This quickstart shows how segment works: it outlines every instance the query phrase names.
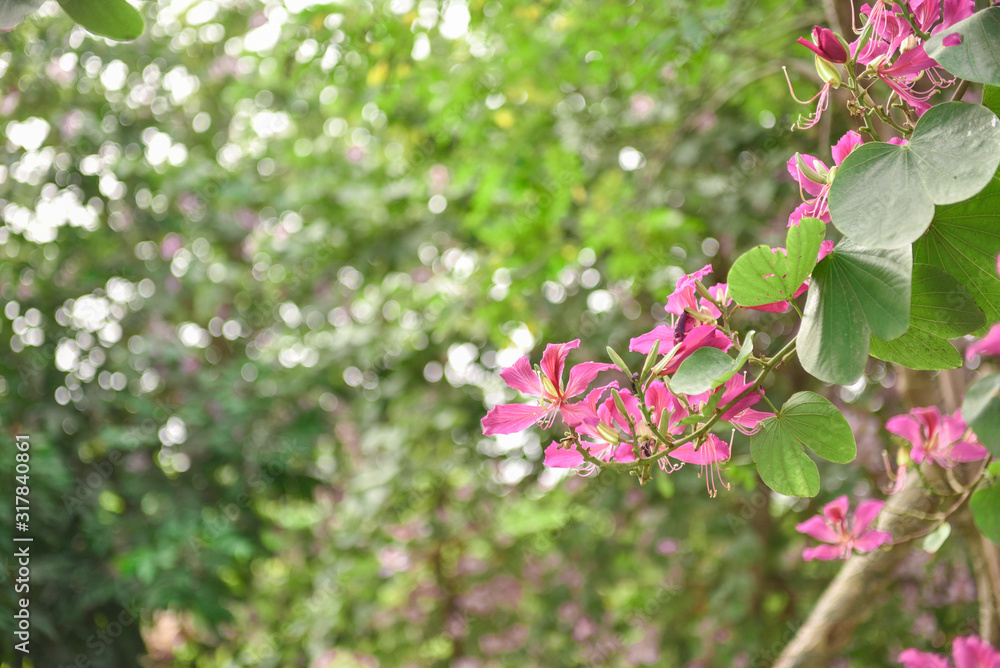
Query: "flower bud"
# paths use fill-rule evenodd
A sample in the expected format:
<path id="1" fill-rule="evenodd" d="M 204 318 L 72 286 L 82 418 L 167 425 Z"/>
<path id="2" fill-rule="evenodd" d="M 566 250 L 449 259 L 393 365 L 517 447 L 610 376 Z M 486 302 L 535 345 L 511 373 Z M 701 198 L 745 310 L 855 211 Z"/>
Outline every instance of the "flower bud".
<path id="1" fill-rule="evenodd" d="M 618 443 L 620 440 L 619 432 L 600 421 L 595 428 L 598 435 L 608 443 L 613 445 Z"/>
<path id="2" fill-rule="evenodd" d="M 813 43 L 805 38 L 799 38 L 796 42 L 810 49 L 820 58 L 830 63 L 846 63 L 849 57 L 849 50 L 843 39 L 830 29 L 819 26 L 815 26 L 812 33 Z"/>
<path id="3" fill-rule="evenodd" d="M 822 80 L 826 82 L 833 88 L 839 88 L 842 82 L 842 78 L 839 70 L 836 66 L 817 56 L 815 56 L 815 64 L 816 70 Z"/>
<path id="4" fill-rule="evenodd" d="M 821 173 L 811 166 L 806 163 L 801 154 L 796 153 L 794 157 L 797 169 L 802 176 L 811 181 L 818 184 L 823 185 L 827 184 L 829 179 L 829 172 Z"/>

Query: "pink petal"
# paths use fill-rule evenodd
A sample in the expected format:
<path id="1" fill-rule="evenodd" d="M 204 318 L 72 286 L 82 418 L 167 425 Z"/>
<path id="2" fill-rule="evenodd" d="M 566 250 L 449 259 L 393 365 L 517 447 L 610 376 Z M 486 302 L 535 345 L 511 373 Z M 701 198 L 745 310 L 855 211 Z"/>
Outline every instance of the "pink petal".
<path id="1" fill-rule="evenodd" d="M 564 364 L 569 351 L 579 347 L 580 340 L 577 339 L 570 342 L 559 344 L 548 344 L 543 354 L 541 362 L 541 370 L 557 389 L 561 385 L 561 381 Z"/>
<path id="2" fill-rule="evenodd" d="M 806 561 L 814 561 L 812 560 L 826 561 L 840 559 L 843 555 L 843 548 L 838 545 L 822 545 L 803 549 L 802 558 Z"/>
<path id="3" fill-rule="evenodd" d="M 510 434 L 522 431 L 534 425 L 547 411 L 542 407 L 523 404 L 508 404 L 497 406 L 490 410 L 482 420 L 483 432 L 486 436 L 501 434 Z"/>
<path id="4" fill-rule="evenodd" d="M 1000 653 L 976 636 L 955 638 L 952 649 L 956 668 L 996 668 L 1000 663 Z"/>
<path id="5" fill-rule="evenodd" d="M 590 362 L 585 362 L 576 365 L 570 370 L 568 382 L 564 394 L 565 397 L 574 397 L 586 391 L 589 386 L 600 372 L 618 369 L 614 364 Z"/>
<path id="6" fill-rule="evenodd" d="M 790 302 L 786 301 L 777 302 L 755 306 L 749 306 L 745 308 L 762 312 L 771 313 L 782 313 L 786 311 L 790 308 Z"/>
<path id="7" fill-rule="evenodd" d="M 892 535 L 887 532 L 873 530 L 865 533 L 854 541 L 853 548 L 859 552 L 870 552 L 877 549 L 883 545 L 892 543 Z"/>
<path id="8" fill-rule="evenodd" d="M 863 534 L 868 528 L 881 511 L 886 502 L 879 500 L 870 500 L 859 505 L 855 512 L 852 534 L 856 536 Z"/>
<path id="9" fill-rule="evenodd" d="M 894 137 L 889 139 L 887 143 L 900 146 L 904 146 L 908 144 L 908 139 L 904 138 Z"/>
<path id="10" fill-rule="evenodd" d="M 510 387 L 526 394 L 534 396 L 542 396 L 542 390 L 541 383 L 538 376 L 532 368 L 528 357 L 521 357 L 510 366 L 502 370 L 499 375 L 505 380 Z"/>
<path id="11" fill-rule="evenodd" d="M 576 428 L 583 424 L 595 425 L 599 422 L 599 418 L 594 408 L 584 401 L 573 403 L 574 404 L 564 403 L 560 405 L 560 410 L 562 418 L 567 426 Z"/>
<path id="12" fill-rule="evenodd" d="M 942 417 L 939 409 L 935 406 L 910 409 L 910 414 L 914 416 L 918 421 L 924 424 L 927 428 L 929 435 L 934 435 L 939 430 Z"/>
<path id="13" fill-rule="evenodd" d="M 818 254 L 817 263 L 823 259 L 833 251 L 835 245 L 833 240 L 824 240 L 821 244 Z M 799 296 L 797 292 L 795 296 Z"/>
<path id="14" fill-rule="evenodd" d="M 902 652 L 897 659 L 903 666 L 903 668 L 951 668 L 947 659 L 937 655 L 918 651 L 911 648 Z"/>
<path id="15" fill-rule="evenodd" d="M 975 5 L 974 0 L 945 0 L 944 5 L 944 14 L 943 21 L 931 32 L 934 34 L 949 27 L 954 24 L 971 16 L 975 10 Z"/>
<path id="16" fill-rule="evenodd" d="M 923 435 L 921 429 L 921 425 L 910 415 L 899 415 L 891 418 L 886 422 L 885 429 L 889 432 L 902 437 L 909 441 L 913 447 L 920 447 L 923 443 Z"/>
<path id="17" fill-rule="evenodd" d="M 666 389 L 665 384 L 661 381 L 653 381 L 647 390 L 645 397 L 647 406 L 648 406 L 655 421 L 663 411 L 672 409 L 675 404 L 674 398 Z"/>
<path id="18" fill-rule="evenodd" d="M 613 459 L 618 462 L 631 462 L 636 460 L 634 452 L 634 446 L 629 443 L 623 443 L 615 449 Z"/>
<path id="19" fill-rule="evenodd" d="M 977 355 L 987 355 L 991 356 L 1000 355 L 1000 324 L 992 327 L 985 337 L 970 344 L 966 350 L 966 359 L 970 360 Z"/>
<path id="20" fill-rule="evenodd" d="M 980 461 L 990 456 L 989 450 L 980 444 L 966 441 L 960 441 L 953 444 L 948 454 L 948 458 L 956 462 L 965 462 Z"/>
<path id="21" fill-rule="evenodd" d="M 788 227 L 798 226 L 802 218 L 807 217 L 815 217 L 827 224 L 831 222 L 828 208 L 815 200 L 811 200 L 798 205 L 789 217 Z"/>
<path id="22" fill-rule="evenodd" d="M 848 497 L 845 494 L 824 505 L 822 512 L 823 516 L 832 523 L 842 523 L 846 517 L 849 507 Z"/>
<path id="23" fill-rule="evenodd" d="M 755 429 L 759 423 L 768 418 L 774 417 L 774 413 L 759 411 L 751 409 L 747 409 L 739 414 L 727 420 L 723 417 L 722 419 L 745 428 L 746 429 Z"/>
<path id="24" fill-rule="evenodd" d="M 672 349 L 674 342 L 674 328 L 666 324 L 662 324 L 655 327 L 652 331 L 630 340 L 629 351 L 647 354 L 651 350 L 654 342 L 659 341 L 661 353 L 665 353 Z"/>
<path id="25" fill-rule="evenodd" d="M 828 525 L 822 516 L 817 515 L 795 526 L 796 531 L 802 533 L 822 542 L 833 543 L 840 543 L 841 535 Z"/>
<path id="26" fill-rule="evenodd" d="M 544 465 L 553 468 L 574 468 L 584 464 L 584 457 L 575 449 L 566 449 L 561 447 L 559 442 L 554 441 L 544 450 Z"/>
<path id="27" fill-rule="evenodd" d="M 835 164 L 839 166 L 854 149 L 863 144 L 863 140 L 860 134 L 852 130 L 845 134 L 832 148 L 832 153 Z"/>

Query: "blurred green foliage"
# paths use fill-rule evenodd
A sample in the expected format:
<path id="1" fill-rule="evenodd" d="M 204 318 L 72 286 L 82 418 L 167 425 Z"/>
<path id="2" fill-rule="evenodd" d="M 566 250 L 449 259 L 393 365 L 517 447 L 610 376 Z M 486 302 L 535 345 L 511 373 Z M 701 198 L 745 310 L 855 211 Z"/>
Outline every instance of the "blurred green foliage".
<path id="1" fill-rule="evenodd" d="M 32 621 L 35 666 L 135 666 L 138 653 L 154 666 L 388 666 L 769 666 L 835 571 L 836 564 L 801 565 L 794 524 L 817 506 L 773 496 L 758 483 L 743 436 L 727 475 L 734 489 L 711 501 L 691 468 L 640 488 L 626 475 L 567 480 L 542 469 L 539 435 L 484 439 L 478 426 L 486 405 L 510 399 L 495 371 L 545 342 L 585 339 L 576 361 L 651 329 L 677 276 L 711 261 L 721 277 L 741 249 L 783 240 L 786 215 L 798 199 L 783 166 L 795 149 L 825 155 L 832 132 L 793 136 L 785 130 L 801 110 L 789 100 L 779 64 L 810 61 L 793 40 L 822 18 L 800 4 L 779 1 L 533 2 L 402 0 L 342 3 L 166 0 L 146 3 L 147 34 L 125 46 L 84 33 L 49 5 L 4 39 L 0 103 L 6 146 L 0 165 L 1 230 L 0 411 L 6 433 L 31 436 Z M 911 630 L 961 629 L 972 614 L 969 571 L 944 548 L 934 559 L 936 578 L 924 579 L 926 557 L 915 556 L 892 611 L 853 643 L 851 666 L 880 666 Z M 879 468 L 878 422 L 869 411 L 892 399 L 890 370 L 875 364 L 864 384 L 841 393 L 871 471 Z M 863 493 L 882 479 L 869 471 L 824 465 L 820 502 L 842 488 Z M 0 631 L 12 634 L 12 560 L 1 554 Z M 790 375 L 769 390 L 781 399 L 810 382 Z M 761 320 L 763 347 L 791 324 Z M 0 513 L 0 544 L 11 545 L 11 515 Z M 12 478 L 13 457 L 0 457 L 3 490 Z"/>

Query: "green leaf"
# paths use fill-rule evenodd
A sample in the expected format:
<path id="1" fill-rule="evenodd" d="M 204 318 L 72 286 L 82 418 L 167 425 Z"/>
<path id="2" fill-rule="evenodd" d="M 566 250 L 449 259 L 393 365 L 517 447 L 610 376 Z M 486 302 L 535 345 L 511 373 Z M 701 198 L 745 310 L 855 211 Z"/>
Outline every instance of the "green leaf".
<path id="1" fill-rule="evenodd" d="M 962 366 L 962 358 L 954 346 L 945 339 L 911 326 L 910 330 L 902 336 L 892 341 L 884 341 L 875 337 L 871 339 L 869 352 L 872 357 L 901 365 L 910 369 L 927 370 L 956 369 Z"/>
<path id="2" fill-rule="evenodd" d="M 970 509 L 976 526 L 982 534 L 995 543 L 1000 544 L 1000 484 L 996 484 L 977 490 L 970 499 Z"/>
<path id="3" fill-rule="evenodd" d="M 951 102 L 932 108 L 919 119 L 908 145 L 900 146 L 877 142 L 863 145 L 854 150 L 839 167 L 830 189 L 829 204 L 832 223 L 856 244 L 873 248 L 898 248 L 912 243 L 921 237 L 934 218 L 935 206 L 961 202 L 979 193 L 990 181 L 1000 164 L 1000 121 L 994 113 L 981 105 Z"/>
<path id="4" fill-rule="evenodd" d="M 1000 89 L 996 86 L 984 85 L 982 104 L 999 116 L 1000 116 Z"/>
<path id="5" fill-rule="evenodd" d="M 734 359 L 724 352 L 716 348 L 706 347 L 698 349 L 682 362 L 670 381 L 670 391 L 691 395 L 699 394 L 713 389 L 726 382 L 742 368 L 753 349 L 753 330 L 746 335 L 738 357 Z"/>
<path id="6" fill-rule="evenodd" d="M 962 409 L 962 416 L 975 433 L 980 443 L 990 450 L 991 454 L 995 457 L 1000 457 L 1000 374 L 994 374 L 980 379 L 967 390 Z"/>
<path id="7" fill-rule="evenodd" d="M 119 41 L 126 41 L 135 39 L 143 33 L 144 22 L 141 14 L 125 0 L 57 0 L 67 15 L 91 33 Z"/>
<path id="8" fill-rule="evenodd" d="M 751 437 L 751 454 L 762 480 L 774 491 L 790 496 L 815 496 L 819 490 L 818 468 L 805 451 L 806 447 L 825 459 L 838 463 L 848 463 L 856 457 L 856 444 L 851 428 L 839 410 L 825 398 L 810 392 L 801 392 L 791 396 L 775 417 L 764 421 L 762 430 Z"/>
<path id="9" fill-rule="evenodd" d="M 1000 228 L 997 224 L 997 213 L 1000 209 L 1000 179 L 994 178 L 985 189 L 965 202 L 938 209 L 934 221 L 925 234 L 914 246 L 914 262 L 934 264 L 958 280 L 971 294 L 986 317 L 985 326 L 1000 321 L 1000 277 L 997 272 L 996 259 L 1000 251 Z"/>
<path id="10" fill-rule="evenodd" d="M 728 275 L 729 293 L 739 306 L 757 306 L 791 299 L 798 289 L 811 273 L 817 262 L 817 256 L 826 232 L 826 224 L 815 218 L 802 218 L 800 225 L 789 228 L 786 241 L 786 250 L 773 249 L 765 245 L 758 246 L 743 254 L 734 264 Z"/>
<path id="11" fill-rule="evenodd" d="M 994 7 L 984 9 L 938 33 L 925 42 L 925 52 L 952 74 L 963 79 L 987 84 L 1000 85 L 1000 7 Z M 944 46 L 944 39 L 957 35 L 961 40 L 960 45 Z"/>
<path id="12" fill-rule="evenodd" d="M 881 338 L 888 340 L 901 336 L 909 327 L 912 262 L 909 248 L 882 250 L 862 248 L 844 239 L 813 271 L 813 279 L 806 302 L 802 324 L 797 339 L 798 356 L 804 369 L 820 380 L 840 384 L 851 384 L 864 372 L 869 350 L 869 335 L 873 333 Z"/>
<path id="13" fill-rule="evenodd" d="M 963 364 L 957 349 L 945 339 L 960 337 L 981 327 L 985 321 L 985 316 L 970 293 L 953 277 L 934 265 L 915 263 L 913 269 L 910 328 L 905 334 L 890 342 L 872 336 L 870 354 L 875 357 L 914 369 L 932 370 L 958 368 Z"/>

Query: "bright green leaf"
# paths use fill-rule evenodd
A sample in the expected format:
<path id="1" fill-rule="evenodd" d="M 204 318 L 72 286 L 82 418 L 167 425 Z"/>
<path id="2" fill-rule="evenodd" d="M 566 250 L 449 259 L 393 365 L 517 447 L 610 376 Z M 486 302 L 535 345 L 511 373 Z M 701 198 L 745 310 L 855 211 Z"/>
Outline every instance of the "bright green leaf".
<path id="1" fill-rule="evenodd" d="M 142 34 L 144 27 L 142 15 L 125 0 L 58 0 L 64 11 L 75 21 L 92 33 L 120 41 L 135 40 Z"/>
<path id="2" fill-rule="evenodd" d="M 764 421 L 762 430 L 751 438 L 751 455 L 765 484 L 780 493 L 792 496 L 815 496 L 819 490 L 818 469 L 803 449 L 808 448 L 825 459 L 839 463 L 852 462 L 856 455 L 856 445 L 852 430 L 840 411 L 825 398 L 810 392 L 801 392 L 791 396 L 775 417 Z"/>
<path id="3" fill-rule="evenodd" d="M 995 543 L 1000 544 L 1000 484 L 996 484 L 977 490 L 970 499 L 970 509 L 976 526 L 982 534 Z"/>
<path id="4" fill-rule="evenodd" d="M 786 251 L 771 248 L 765 245 L 755 247 L 737 259 L 728 275 L 729 294 L 740 306 L 757 306 L 791 299 L 795 292 L 809 276 L 816 264 L 820 246 L 825 237 L 826 225 L 816 218 L 802 218 L 800 225 L 789 228 L 786 243 Z"/>
<path id="5" fill-rule="evenodd" d="M 979 193 L 990 181 L 1000 164 L 1000 121 L 994 113 L 981 105 L 952 102 L 933 107 L 919 119 L 908 145 L 900 146 L 884 143 L 865 144 L 854 150 L 840 166 L 830 189 L 829 204 L 832 223 L 849 238 L 860 245 L 873 248 L 900 248 L 918 240 L 934 218 L 935 206 L 961 202 Z"/>
<path id="6" fill-rule="evenodd" d="M 972 81 L 989 84 L 1000 85 L 1000 7 L 993 6 L 985 9 L 964 20 L 953 25 L 933 36 L 925 42 L 925 52 L 952 74 L 958 77 Z M 952 36 L 957 36 L 962 40 L 958 45 L 944 46 L 944 40 Z"/>
<path id="7" fill-rule="evenodd" d="M 986 317 L 986 326 L 1000 321 L 1000 278 L 997 273 L 996 258 L 1000 251 L 1000 228 L 997 224 L 997 213 L 1000 209 L 1000 179 L 994 178 L 985 189 L 965 202 L 938 209 L 934 221 L 925 234 L 914 246 L 914 262 L 934 264 L 958 280 L 971 294 Z"/>
<path id="8" fill-rule="evenodd" d="M 670 387 L 673 392 L 692 395 L 702 393 L 712 389 L 715 379 L 731 371 L 734 364 L 733 358 L 718 348 L 704 347 L 695 351 L 682 363 L 670 381 Z"/>
<path id="9" fill-rule="evenodd" d="M 797 340 L 798 355 L 803 368 L 812 375 L 826 382 L 845 384 L 853 383 L 863 373 L 867 360 L 871 333 L 888 340 L 901 336 L 909 327 L 912 262 L 909 248 L 878 250 L 859 247 L 845 239 L 813 270 L 813 281 L 806 301 L 803 320 Z"/>
<path id="10" fill-rule="evenodd" d="M 989 449 L 994 457 L 1000 457 L 1000 374 L 994 374 L 980 379 L 967 390 L 962 409 L 962 416 L 973 430 L 980 442 Z"/>
<path id="11" fill-rule="evenodd" d="M 690 395 L 702 393 L 713 389 L 726 382 L 741 369 L 753 350 L 753 330 L 747 334 L 736 360 L 717 348 L 704 347 L 697 350 L 684 360 L 671 379 L 670 386 L 672 391 Z"/>

